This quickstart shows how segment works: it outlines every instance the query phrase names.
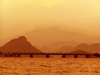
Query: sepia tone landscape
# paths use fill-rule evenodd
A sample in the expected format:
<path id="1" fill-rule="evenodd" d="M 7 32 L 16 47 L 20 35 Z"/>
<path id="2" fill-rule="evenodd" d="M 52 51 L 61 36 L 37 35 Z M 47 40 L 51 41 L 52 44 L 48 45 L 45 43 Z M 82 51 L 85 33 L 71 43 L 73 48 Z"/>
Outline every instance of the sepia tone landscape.
<path id="1" fill-rule="evenodd" d="M 99 71 L 100 65 L 100 1 L 98 0 L 0 0 L 0 62 L 0 75 L 52 75 L 81 75 L 79 74 L 86 75 L 100 75 L 100 69 Z"/>

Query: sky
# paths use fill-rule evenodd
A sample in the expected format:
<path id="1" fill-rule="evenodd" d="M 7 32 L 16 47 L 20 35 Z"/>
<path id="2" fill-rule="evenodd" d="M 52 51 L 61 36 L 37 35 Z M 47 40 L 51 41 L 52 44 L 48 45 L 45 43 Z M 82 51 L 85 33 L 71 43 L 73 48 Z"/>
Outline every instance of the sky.
<path id="1" fill-rule="evenodd" d="M 61 27 L 65 30 L 67 30 L 69 27 L 69 30 L 76 31 L 80 33 L 82 32 L 83 33 L 93 35 L 99 35 L 100 37 L 100 0 L 0 0 L 0 34 L 1 38 L 0 36 L 1 41 L 2 39 L 6 39 L 14 36 L 24 34 L 24 33 L 38 29 L 45 28 L 49 28 L 55 26 Z"/>

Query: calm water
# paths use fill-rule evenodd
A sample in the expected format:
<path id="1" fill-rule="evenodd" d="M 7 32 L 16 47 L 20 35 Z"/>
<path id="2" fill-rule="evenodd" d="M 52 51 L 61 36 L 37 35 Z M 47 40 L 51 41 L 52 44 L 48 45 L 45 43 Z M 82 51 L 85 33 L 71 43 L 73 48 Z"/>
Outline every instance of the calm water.
<path id="1" fill-rule="evenodd" d="M 98 58 L 34 58 L 24 57 L 18 58 L 10 57 L 12 58 L 6 57 L 0 57 L 0 75 L 100 75 L 100 59 Z"/>

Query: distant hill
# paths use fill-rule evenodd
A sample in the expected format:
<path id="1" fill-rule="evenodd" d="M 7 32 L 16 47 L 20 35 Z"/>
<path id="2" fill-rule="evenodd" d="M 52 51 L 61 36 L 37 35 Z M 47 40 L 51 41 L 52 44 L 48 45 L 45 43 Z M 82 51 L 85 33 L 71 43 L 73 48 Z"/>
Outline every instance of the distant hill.
<path id="1" fill-rule="evenodd" d="M 82 50 L 76 50 L 69 53 L 73 54 L 92 54 L 92 53 Z"/>
<path id="2" fill-rule="evenodd" d="M 31 45 L 35 45 L 40 46 L 40 47 L 45 45 L 50 48 L 53 49 L 56 48 L 54 49 L 58 48 L 59 50 L 60 47 L 67 46 L 75 46 L 82 43 L 83 42 L 88 43 L 86 42 L 91 42 L 86 39 L 90 39 L 92 36 L 81 33 L 76 32 L 72 31 L 66 31 L 59 28 L 53 27 L 54 28 L 43 29 L 39 29 L 29 32 L 28 32 L 24 34 L 23 35 L 27 37 L 27 39 L 33 44 Z M 53 44 L 51 45 L 53 46 L 50 45 L 50 46 L 46 44 Z M 51 48 L 52 46 L 55 48 Z M 71 41 L 72 40 L 74 41 Z M 59 42 L 60 41 L 62 42 Z M 61 43 L 63 44 L 60 44 Z M 55 45 L 56 44 L 58 45 Z"/>
<path id="3" fill-rule="evenodd" d="M 81 50 L 83 50 L 87 52 L 94 53 L 100 53 L 100 43 L 97 43 L 89 45 L 84 43 L 78 45 L 77 46 L 72 48 L 73 47 L 69 47 L 69 49 L 67 46 L 61 47 L 61 48 L 56 51 L 58 52 L 63 52 L 67 53 L 71 51 Z M 81 51 L 81 52 L 82 52 L 83 51 Z"/>
<path id="4" fill-rule="evenodd" d="M 99 53 L 100 53 L 100 43 L 95 43 L 91 45 L 90 44 L 88 51 L 93 52 L 95 52 L 96 54 L 96 52 Z"/>
<path id="5" fill-rule="evenodd" d="M 90 52 L 92 52 L 97 53 L 95 52 L 99 53 L 100 53 L 100 43 L 90 44 L 92 45 L 84 44 L 85 43 L 81 44 L 72 49 L 72 51 L 79 50 L 84 50 Z"/>
<path id="6" fill-rule="evenodd" d="M 43 52 L 53 52 L 55 51 L 45 46 L 39 47 L 40 46 L 35 46 L 36 48 Z"/>
<path id="7" fill-rule="evenodd" d="M 71 52 L 71 50 L 75 47 L 69 46 L 65 46 L 61 47 L 61 48 L 57 50 L 57 53 L 67 53 Z"/>
<path id="8" fill-rule="evenodd" d="M 78 45 L 79 44 L 84 43 L 91 44 L 96 43 L 100 43 L 100 36 L 92 35 L 88 35 L 83 33 L 67 30 L 69 31 L 65 30 L 61 29 L 63 28 L 57 27 L 52 27 L 54 28 L 42 29 L 38 29 L 28 32 L 27 32 L 24 34 L 23 35 L 28 39 L 26 40 L 30 41 L 33 46 L 36 45 L 36 46 L 40 46 L 40 47 L 44 46 L 48 47 L 52 49 L 58 49 L 64 46 L 72 46 L 74 47 Z M 15 36 L 10 38 L 11 37 L 4 39 L 0 39 L 0 46 L 4 45 L 4 44 L 13 38 L 18 37 L 18 35 Z M 72 40 L 74 41 L 71 41 Z"/>
<path id="9" fill-rule="evenodd" d="M 83 43 L 81 44 L 80 44 L 73 48 L 72 51 L 79 50 L 83 50 L 88 51 L 90 46 L 87 44 Z"/>
<path id="10" fill-rule="evenodd" d="M 50 44 L 44 45 L 52 49 L 58 49 L 64 46 L 77 46 L 78 44 L 82 44 L 80 42 L 72 41 L 58 41 L 60 42 L 55 42 Z"/>
<path id="11" fill-rule="evenodd" d="M 20 37 L 16 39 L 14 39 L 10 41 L 1 47 L 0 50 L 2 52 L 28 52 L 41 53 L 41 51 L 31 45 L 31 43 L 27 41 L 27 39 L 23 36 Z"/>

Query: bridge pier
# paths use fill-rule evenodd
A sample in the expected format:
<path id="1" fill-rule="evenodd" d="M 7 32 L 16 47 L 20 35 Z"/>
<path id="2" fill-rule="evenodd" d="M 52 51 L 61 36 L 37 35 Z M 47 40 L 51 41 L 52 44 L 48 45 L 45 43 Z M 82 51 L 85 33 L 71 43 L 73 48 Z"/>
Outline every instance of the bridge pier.
<path id="1" fill-rule="evenodd" d="M 76 54 L 75 53 L 74 58 L 78 58 L 78 55 Z"/>
<path id="2" fill-rule="evenodd" d="M 89 54 L 86 54 L 86 58 L 89 58 Z"/>
<path id="3" fill-rule="evenodd" d="M 62 58 L 66 58 L 66 55 L 62 55 Z"/>
<path id="4" fill-rule="evenodd" d="M 49 58 L 51 56 L 48 54 L 47 53 L 46 58 Z"/>
<path id="5" fill-rule="evenodd" d="M 30 58 L 33 58 L 33 54 L 30 54 Z"/>
<path id="6" fill-rule="evenodd" d="M 18 54 L 18 57 L 21 57 L 21 54 Z"/>

